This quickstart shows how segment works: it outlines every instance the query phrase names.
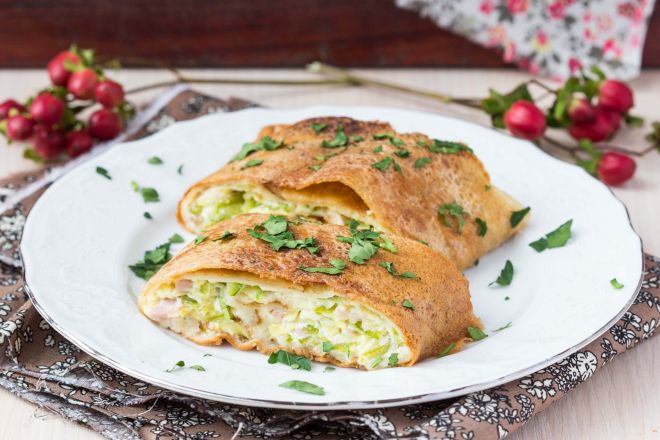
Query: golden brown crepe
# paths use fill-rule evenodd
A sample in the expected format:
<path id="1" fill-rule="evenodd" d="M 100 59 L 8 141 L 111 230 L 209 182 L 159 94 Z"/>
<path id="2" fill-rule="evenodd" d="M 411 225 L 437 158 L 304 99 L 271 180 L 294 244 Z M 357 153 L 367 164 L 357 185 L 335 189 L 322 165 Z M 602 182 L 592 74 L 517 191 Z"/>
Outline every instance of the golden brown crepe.
<path id="1" fill-rule="evenodd" d="M 261 132 L 258 139 L 267 141 L 266 148 L 229 163 L 189 188 L 179 204 L 178 219 L 186 229 L 198 233 L 221 219 L 243 212 L 256 212 L 313 217 L 327 223 L 346 224 L 351 217 L 382 231 L 392 232 L 424 242 L 444 254 L 461 269 L 471 266 L 479 257 L 500 245 L 524 226 L 526 218 L 514 228 L 510 224 L 511 213 L 522 208 L 519 203 L 492 185 L 489 176 L 479 159 L 464 145 L 433 140 L 420 133 L 396 133 L 388 123 L 374 121 L 365 122 L 343 117 L 322 117 L 305 120 L 294 124 L 267 126 Z M 333 140 L 342 140 L 342 133 L 346 141 L 345 145 L 331 148 Z M 278 147 L 273 145 L 272 140 L 283 143 Z"/>
<path id="2" fill-rule="evenodd" d="M 283 249 L 276 251 L 266 242 L 246 232 L 270 218 L 262 214 L 243 214 L 222 222 L 205 234 L 205 239 L 198 244 L 190 244 L 150 279 L 139 297 L 139 309 L 150 319 L 200 344 L 219 345 L 225 340 L 241 350 L 256 349 L 265 354 L 282 350 L 319 361 L 367 369 L 411 365 L 427 357 L 437 356 L 448 347 L 458 350 L 467 336 L 467 327 L 481 327 L 473 313 L 466 279 L 445 257 L 421 243 L 401 237 L 387 236 L 396 248 L 396 253 L 381 249 L 363 264 L 352 263 L 347 256 L 351 244 L 338 240 L 337 236 L 352 236 L 347 227 L 306 222 L 288 223 L 295 240 L 314 238 L 315 249 Z M 341 274 L 311 273 L 301 269 L 313 267 L 332 268 L 339 258 L 346 263 Z M 390 274 L 385 263 L 392 263 Z"/>

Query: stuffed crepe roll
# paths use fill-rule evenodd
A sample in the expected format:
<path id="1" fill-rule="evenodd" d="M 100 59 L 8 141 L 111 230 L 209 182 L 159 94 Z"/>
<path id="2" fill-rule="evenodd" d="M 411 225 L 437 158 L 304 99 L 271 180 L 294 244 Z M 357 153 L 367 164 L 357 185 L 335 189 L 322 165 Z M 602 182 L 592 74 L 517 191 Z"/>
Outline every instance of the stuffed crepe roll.
<path id="1" fill-rule="evenodd" d="M 523 207 L 508 195 L 491 185 L 490 179 L 481 162 L 465 144 L 431 139 L 420 133 L 398 134 L 389 124 L 375 121 L 368 122 L 342 117 L 322 117 L 305 120 L 291 125 L 265 126 L 256 142 L 246 144 L 234 160 L 189 188 L 179 203 L 178 220 L 189 231 L 199 233 L 220 221 L 240 213 L 251 212 L 310 217 L 326 223 L 346 225 L 351 218 L 379 230 L 422 241 L 445 255 L 461 269 L 469 267 L 481 256 L 500 245 L 524 226 L 526 218 L 514 227 L 510 222 L 511 213 Z"/>
<path id="2" fill-rule="evenodd" d="M 256 349 L 266 354 L 282 350 L 319 361 L 365 369 L 376 369 L 391 366 L 409 366 L 427 357 L 436 356 L 448 347 L 458 350 L 468 334 L 467 327 L 481 327 L 473 313 L 466 279 L 444 256 L 422 244 L 402 237 L 388 236 L 352 225 L 348 227 L 293 220 L 260 214 L 244 214 L 221 222 L 183 250 L 165 265 L 150 279 L 139 297 L 139 309 L 150 319 L 201 345 L 219 345 L 224 341 L 241 350 Z"/>

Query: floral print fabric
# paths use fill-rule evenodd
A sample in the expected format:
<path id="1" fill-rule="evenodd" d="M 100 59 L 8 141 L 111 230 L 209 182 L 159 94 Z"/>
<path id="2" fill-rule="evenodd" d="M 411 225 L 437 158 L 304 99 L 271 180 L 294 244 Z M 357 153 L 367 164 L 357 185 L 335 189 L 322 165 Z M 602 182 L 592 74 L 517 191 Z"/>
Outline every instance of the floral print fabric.
<path id="1" fill-rule="evenodd" d="M 454 400 L 378 410 L 358 411 L 306 412 L 232 406 L 177 394 L 130 377 L 97 361 L 58 334 L 35 310 L 24 290 L 18 248 L 25 217 L 40 194 L 36 194 L 0 215 L 0 282 L 0 385 L 20 397 L 84 425 L 110 439 L 190 439 L 237 438 L 348 439 L 501 439 L 594 374 L 621 353 L 652 336 L 660 323 L 660 259 L 647 255 L 643 285 L 633 306 L 615 325 L 589 345 L 561 361 L 535 373 L 495 388 L 471 394 Z M 146 136 L 180 119 L 188 119 L 214 111 L 231 111 L 251 105 L 241 100 L 223 101 L 188 91 L 179 95 L 142 129 L 138 136 Z M 0 182 L 0 194 L 15 191 L 39 176 L 35 172 L 11 177 Z M 5 264 L 4 260 L 15 261 L 17 265 Z"/>
<path id="2" fill-rule="evenodd" d="M 463 36 L 483 46 L 503 51 L 503 60 L 518 65 L 534 74 L 563 80 L 582 67 L 598 66 L 609 76 L 624 79 L 636 77 L 640 71 L 642 52 L 649 18 L 653 10 L 654 0 L 592 0 L 588 1 L 568 0 L 395 0 L 399 6 L 417 11 L 423 16 L 431 19 L 441 27 Z"/>

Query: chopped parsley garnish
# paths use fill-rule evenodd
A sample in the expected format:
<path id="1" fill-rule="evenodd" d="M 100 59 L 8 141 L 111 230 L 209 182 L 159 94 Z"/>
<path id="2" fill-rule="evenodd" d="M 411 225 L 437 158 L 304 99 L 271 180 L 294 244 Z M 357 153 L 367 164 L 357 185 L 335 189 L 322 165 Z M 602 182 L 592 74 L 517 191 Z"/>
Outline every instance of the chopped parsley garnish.
<path id="1" fill-rule="evenodd" d="M 321 166 L 319 165 L 311 165 L 313 166 L 309 166 L 309 170 L 310 169 L 313 171 L 317 171 L 321 169 Z"/>
<path id="2" fill-rule="evenodd" d="M 508 322 L 507 324 L 503 326 L 498 328 L 499 329 L 494 330 L 494 332 L 498 332 L 503 330 L 506 329 L 510 328 L 512 326 L 512 322 Z"/>
<path id="3" fill-rule="evenodd" d="M 263 151 L 261 150 L 271 151 L 275 150 L 283 146 L 283 141 L 276 141 L 269 136 L 265 136 L 257 142 L 253 143 L 247 143 L 243 144 L 241 150 L 231 161 L 236 161 L 241 160 L 245 158 L 251 154 L 257 151 Z"/>
<path id="4" fill-rule="evenodd" d="M 386 269 L 392 276 L 410 279 L 415 279 L 417 278 L 415 274 L 411 272 L 406 272 L 400 273 L 395 270 L 394 265 L 392 262 L 383 261 L 385 262 L 380 262 L 379 265 L 380 266 Z"/>
<path id="5" fill-rule="evenodd" d="M 290 353 L 283 350 L 280 350 L 271 354 L 268 359 L 268 363 L 271 364 L 280 363 L 289 366 L 293 369 L 299 369 L 309 371 L 311 371 L 311 362 L 307 358 Z"/>
<path id="6" fill-rule="evenodd" d="M 263 164 L 264 160 L 260 159 L 252 159 L 250 160 L 249 160 L 240 168 L 243 169 L 258 166 L 262 164 Z"/>
<path id="7" fill-rule="evenodd" d="M 195 238 L 194 243 L 196 245 L 198 245 L 205 241 L 207 238 L 207 236 L 201 235 L 200 235 Z"/>
<path id="8" fill-rule="evenodd" d="M 283 248 L 294 249 L 301 249 L 305 248 L 312 254 L 317 254 L 316 238 L 310 237 L 300 240 L 294 239 L 293 234 L 288 228 L 289 223 L 285 216 L 277 216 L 271 215 L 264 223 L 255 225 L 253 229 L 248 229 L 247 232 L 252 236 L 265 242 L 269 243 L 274 251 L 279 251 Z"/>
<path id="9" fill-rule="evenodd" d="M 398 148 L 403 146 L 405 143 L 402 139 L 394 137 L 391 137 L 389 140 L 392 145 Z"/>
<path id="10" fill-rule="evenodd" d="M 529 246 L 536 250 L 538 252 L 542 252 L 547 249 L 562 247 L 566 244 L 571 237 L 572 218 L 542 238 L 529 244 Z"/>
<path id="11" fill-rule="evenodd" d="M 298 269 L 308 272 L 313 273 L 321 273 L 331 275 L 338 275 L 342 273 L 346 265 L 344 261 L 340 259 L 332 259 L 328 262 L 333 266 L 331 267 L 305 267 L 301 265 L 298 266 Z"/>
<path id="12" fill-rule="evenodd" d="M 422 139 L 418 139 L 417 141 L 416 139 L 416 145 L 422 147 L 428 146 L 426 141 Z"/>
<path id="13" fill-rule="evenodd" d="M 383 152 L 383 147 L 384 146 L 380 145 L 376 147 L 372 150 L 374 153 L 378 153 Z"/>
<path id="14" fill-rule="evenodd" d="M 394 160 L 390 157 L 389 156 L 379 161 L 372 164 L 371 166 L 381 171 L 386 171 L 388 167 L 394 163 Z"/>
<path id="15" fill-rule="evenodd" d="M 197 364 L 189 367 L 191 369 L 198 371 L 206 371 L 206 369 L 202 366 Z"/>
<path id="16" fill-rule="evenodd" d="M 364 137 L 359 135 L 352 135 L 354 136 L 350 136 L 349 140 L 351 141 L 349 142 L 355 142 L 353 143 L 362 142 L 364 139 Z"/>
<path id="17" fill-rule="evenodd" d="M 323 140 L 320 147 L 327 148 L 336 148 L 346 146 L 348 142 L 348 139 L 344 131 L 343 125 L 339 125 L 336 130 L 335 138 L 329 141 Z"/>
<path id="18" fill-rule="evenodd" d="M 148 159 L 148 163 L 152 165 L 158 165 L 163 164 L 163 162 L 161 158 L 156 156 L 154 156 Z"/>
<path id="19" fill-rule="evenodd" d="M 611 283 L 612 287 L 618 290 L 624 287 L 624 285 L 619 282 L 618 281 L 616 278 L 614 278 L 610 280 L 610 285 Z"/>
<path id="20" fill-rule="evenodd" d="M 109 180 L 112 180 L 112 178 L 109 173 L 107 169 L 103 168 L 104 167 L 97 166 L 96 169 L 96 173 L 104 177 Z"/>
<path id="21" fill-rule="evenodd" d="M 205 357 L 212 357 L 212 354 L 208 353 L 206 353 L 202 356 Z"/>
<path id="22" fill-rule="evenodd" d="M 132 181 L 131 183 L 133 188 L 136 192 L 140 192 L 145 203 L 158 202 L 160 201 L 159 195 L 157 191 L 153 188 L 148 187 L 144 187 L 140 188 L 136 182 Z"/>
<path id="23" fill-rule="evenodd" d="M 480 328 L 476 327 L 469 327 L 468 326 L 467 331 L 470 337 L 473 341 L 478 341 L 483 339 L 489 336 L 485 334 Z"/>
<path id="24" fill-rule="evenodd" d="M 222 241 L 236 237 L 236 234 L 232 232 L 228 231 L 224 231 L 221 235 L 216 238 L 212 239 L 212 241 Z"/>
<path id="25" fill-rule="evenodd" d="M 326 366 L 323 371 L 324 373 L 327 372 L 331 372 L 336 370 L 336 368 L 334 367 Z"/>
<path id="26" fill-rule="evenodd" d="M 328 125 L 329 124 L 323 123 L 312 123 L 311 126 L 312 130 L 316 133 L 319 133 L 325 129 Z"/>
<path id="27" fill-rule="evenodd" d="M 391 367 L 398 365 L 398 353 L 391 353 L 388 359 L 388 366 Z"/>
<path id="28" fill-rule="evenodd" d="M 420 169 L 432 162 L 432 159 L 429 157 L 421 157 L 417 159 L 416 160 L 414 166 L 416 169 Z"/>
<path id="29" fill-rule="evenodd" d="M 144 218 L 149 219 L 149 220 L 153 219 L 152 215 L 148 212 L 144 212 L 143 214 Z"/>
<path id="30" fill-rule="evenodd" d="M 456 344 L 455 342 L 451 342 L 438 356 L 438 357 L 442 357 L 446 356 L 455 348 Z"/>
<path id="31" fill-rule="evenodd" d="M 455 142 L 449 141 L 445 141 L 434 139 L 432 144 L 428 146 L 429 150 L 434 153 L 451 154 L 455 154 L 462 151 L 466 151 L 472 154 L 472 150 L 466 145 L 462 143 Z"/>
<path id="32" fill-rule="evenodd" d="M 336 156 L 338 154 L 336 153 L 327 153 L 329 154 L 324 154 L 315 156 L 315 159 L 321 162 L 323 162 L 332 157 Z"/>
<path id="33" fill-rule="evenodd" d="M 529 207 L 527 207 L 523 209 L 518 211 L 515 211 L 511 213 L 510 222 L 511 227 L 514 228 L 519 224 L 530 211 L 532 209 Z"/>
<path id="34" fill-rule="evenodd" d="M 462 207 L 456 203 L 445 203 L 438 208 L 438 212 L 441 218 L 444 225 L 450 228 L 455 227 L 459 235 L 462 231 L 464 226 L 464 211 Z M 456 220 L 454 225 L 450 221 L 452 217 Z"/>
<path id="35" fill-rule="evenodd" d="M 397 156 L 402 158 L 406 158 L 410 156 L 410 151 L 409 151 L 405 149 L 400 149 L 396 151 L 393 153 Z"/>
<path id="36" fill-rule="evenodd" d="M 510 260 L 507 260 L 504 267 L 501 271 L 497 279 L 493 282 L 488 285 L 497 284 L 501 286 L 507 286 L 511 284 L 513 278 L 514 272 L 514 268 Z"/>
<path id="37" fill-rule="evenodd" d="M 476 219 L 475 217 L 475 223 L 477 224 L 478 230 L 478 235 L 481 236 L 485 236 L 487 232 L 488 228 L 487 227 L 487 223 L 482 219 L 477 217 Z"/>
<path id="38" fill-rule="evenodd" d="M 348 252 L 348 256 L 350 261 L 356 264 L 363 264 L 369 259 L 375 255 L 379 248 L 381 248 L 393 253 L 397 252 L 396 246 L 379 232 L 369 229 L 358 229 L 359 223 L 355 220 L 351 220 L 349 226 L 352 237 L 337 236 L 338 241 L 352 244 Z"/>
<path id="39" fill-rule="evenodd" d="M 324 353 L 325 353 L 329 352 L 333 350 L 334 346 L 331 342 L 327 341 L 323 341 L 322 345 L 322 349 Z"/>
<path id="40" fill-rule="evenodd" d="M 372 136 L 374 140 L 392 139 L 393 135 L 392 133 L 388 133 L 385 132 L 381 133 L 377 133 Z"/>
<path id="41" fill-rule="evenodd" d="M 177 169 L 177 173 L 180 175 L 184 174 L 183 173 L 183 169 L 184 165 L 182 163 Z"/>
<path id="42" fill-rule="evenodd" d="M 173 366 L 165 370 L 165 372 L 172 372 L 179 369 L 184 367 L 185 366 L 185 362 L 181 360 L 177 362 Z"/>
<path id="43" fill-rule="evenodd" d="M 296 380 L 292 380 L 283 383 L 278 386 L 281 387 L 299 391 L 306 393 L 317 395 L 325 395 L 324 388 L 311 383 L 304 381 Z"/>
<path id="44" fill-rule="evenodd" d="M 402 301 L 402 306 L 409 309 L 414 310 L 415 310 L 415 307 L 413 303 L 408 299 L 406 299 Z"/>
<path id="45" fill-rule="evenodd" d="M 145 252 L 142 260 L 139 261 L 133 265 L 129 265 L 129 267 L 134 274 L 138 277 L 147 280 L 153 276 L 161 267 L 171 259 L 171 255 L 169 251 L 171 242 L 167 242 L 158 246 L 154 249 Z"/>
<path id="46" fill-rule="evenodd" d="M 133 192 L 138 192 L 140 191 L 140 187 L 138 183 L 136 181 L 132 181 L 130 182 L 132 189 L 135 191 Z"/>
<path id="47" fill-rule="evenodd" d="M 184 241 L 183 237 L 180 234 L 176 233 L 170 237 L 168 241 L 171 243 L 183 243 Z"/>
<path id="48" fill-rule="evenodd" d="M 402 170 L 399 164 L 395 161 L 393 162 L 393 166 L 396 172 L 401 173 L 402 171 Z"/>

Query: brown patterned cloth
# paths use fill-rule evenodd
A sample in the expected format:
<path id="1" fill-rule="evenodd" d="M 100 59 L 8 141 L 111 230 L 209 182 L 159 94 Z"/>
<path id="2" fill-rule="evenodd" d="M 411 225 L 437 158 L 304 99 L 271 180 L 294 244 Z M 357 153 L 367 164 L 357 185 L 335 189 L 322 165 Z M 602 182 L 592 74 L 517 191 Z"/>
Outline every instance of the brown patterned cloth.
<path id="1" fill-rule="evenodd" d="M 176 394 L 125 375 L 95 360 L 58 334 L 36 312 L 24 290 L 21 268 L 0 264 L 0 385 L 19 396 L 69 419 L 82 424 L 110 439 L 161 439 L 178 438 L 195 440 L 236 437 L 314 439 L 340 438 L 347 439 L 395 438 L 402 439 L 485 439 L 502 438 L 594 374 L 617 355 L 652 336 L 660 321 L 660 259 L 647 255 L 645 259 L 646 267 L 642 288 L 634 304 L 621 320 L 589 345 L 561 361 L 535 373 L 499 387 L 471 394 L 454 400 L 379 410 L 357 411 L 289 411 L 232 406 Z M 178 120 L 189 119 L 214 111 L 232 111 L 251 105 L 241 100 L 223 101 L 187 90 L 179 95 L 145 126 L 137 136 L 146 136 Z M 26 215 L 40 194 L 35 194 L 8 211 L 0 214 L 0 255 L 19 261 L 19 242 Z M 38 178 L 38 173 L 25 173 L 0 181 L 0 189 L 16 189 Z"/>

